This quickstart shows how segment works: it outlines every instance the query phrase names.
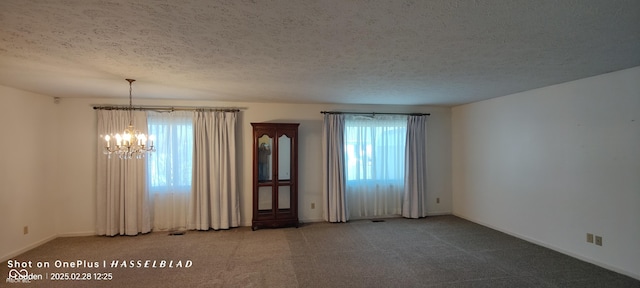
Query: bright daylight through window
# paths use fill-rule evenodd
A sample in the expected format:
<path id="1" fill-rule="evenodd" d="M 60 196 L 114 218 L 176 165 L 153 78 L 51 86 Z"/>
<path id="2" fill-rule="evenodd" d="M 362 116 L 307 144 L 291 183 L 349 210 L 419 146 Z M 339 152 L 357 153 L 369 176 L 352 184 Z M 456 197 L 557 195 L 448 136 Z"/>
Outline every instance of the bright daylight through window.
<path id="1" fill-rule="evenodd" d="M 404 159 L 406 135 L 406 116 L 378 116 L 374 118 L 366 116 L 353 115 L 348 117 L 345 122 L 345 146 L 346 176 L 347 182 L 354 184 L 361 181 L 381 183 L 396 183 L 401 185 L 404 180 Z"/>
<path id="2" fill-rule="evenodd" d="M 185 113 L 173 112 L 171 113 L 149 113 L 148 120 L 148 127 L 149 133 L 156 136 L 157 146 L 157 152 L 151 157 L 147 157 L 147 166 L 148 188 L 151 193 L 189 193 L 191 189 L 192 177 L 193 133 L 192 115 Z"/>
<path id="3" fill-rule="evenodd" d="M 405 149 L 407 129 L 407 117 L 403 115 L 378 115 L 374 116 L 348 115 L 345 119 L 344 141 L 345 159 L 346 194 L 349 214 L 352 219 L 372 217 L 386 217 L 400 214 L 404 188 L 405 162 Z"/>

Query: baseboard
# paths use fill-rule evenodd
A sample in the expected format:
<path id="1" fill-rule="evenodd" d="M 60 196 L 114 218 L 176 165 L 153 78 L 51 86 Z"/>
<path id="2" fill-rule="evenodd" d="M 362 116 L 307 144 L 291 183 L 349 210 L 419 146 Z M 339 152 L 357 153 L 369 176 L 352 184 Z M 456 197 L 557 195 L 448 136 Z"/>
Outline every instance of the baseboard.
<path id="1" fill-rule="evenodd" d="M 51 235 L 51 236 L 45 238 L 20 249 L 9 253 L 10 254 L 4 255 L 0 258 L 0 262 L 8 261 L 10 259 L 26 252 L 44 244 L 57 238 L 59 236 L 55 235 Z"/>
<path id="2" fill-rule="evenodd" d="M 322 218 L 317 218 L 313 219 L 300 219 L 301 224 L 302 223 L 312 223 L 327 222 Z M 427 213 L 427 217 L 432 216 L 439 216 L 452 215 L 451 212 L 433 212 L 431 213 Z M 387 215 L 388 216 L 373 217 L 369 217 L 361 218 L 349 219 L 352 220 L 365 220 L 379 218 L 389 218 L 391 217 Z M 392 217 L 390 218 L 404 218 L 400 215 L 396 215 Z"/>
<path id="3" fill-rule="evenodd" d="M 95 231 L 88 231 L 86 232 L 80 232 L 68 233 L 58 234 L 57 237 L 78 237 L 93 236 L 97 235 Z"/>
<path id="4" fill-rule="evenodd" d="M 325 220 L 321 218 L 313 218 L 309 219 L 299 219 L 299 222 L 302 223 L 312 223 L 325 222 Z M 243 223 L 239 225 L 242 227 L 251 227 L 253 223 L 249 222 L 247 223 Z"/>
<path id="5" fill-rule="evenodd" d="M 42 245 L 59 237 L 73 237 L 92 236 L 96 235 L 95 231 L 82 232 L 68 233 L 52 235 L 44 239 L 12 252 L 6 255 L 4 255 L 0 258 L 0 262 L 8 261 L 10 259 Z"/>
<path id="6" fill-rule="evenodd" d="M 471 219 L 464 216 L 453 213 L 452 215 L 469 221 L 501 232 L 535 244 L 555 251 L 575 258 L 598 266 L 636 279 L 640 280 L 640 275 L 619 268 L 614 266 L 609 265 L 587 257 L 565 250 L 555 246 L 524 235 L 505 230 L 483 222 Z"/>
<path id="7" fill-rule="evenodd" d="M 440 216 L 451 215 L 453 214 L 449 211 L 447 212 L 429 212 L 428 211 L 427 216 Z"/>
<path id="8" fill-rule="evenodd" d="M 312 223 L 327 222 L 322 218 L 312 218 L 308 219 L 299 219 L 300 224 L 301 223 Z M 437 216 L 452 215 L 452 211 L 438 211 L 436 212 L 429 212 L 428 211 L 427 216 Z M 249 223 L 243 223 L 239 225 L 241 226 L 248 227 L 252 226 L 251 222 L 247 222 Z M 389 216 L 385 216 L 381 218 L 385 218 Z M 362 218 L 365 219 L 370 219 L 368 218 Z M 353 220 L 357 220 L 359 219 L 355 219 Z M 399 216 L 397 217 L 402 217 L 400 216 Z"/>
<path id="9" fill-rule="evenodd" d="M 309 219 L 300 219 L 299 222 L 302 223 L 314 223 L 325 222 L 325 220 L 321 218 L 313 218 Z"/>

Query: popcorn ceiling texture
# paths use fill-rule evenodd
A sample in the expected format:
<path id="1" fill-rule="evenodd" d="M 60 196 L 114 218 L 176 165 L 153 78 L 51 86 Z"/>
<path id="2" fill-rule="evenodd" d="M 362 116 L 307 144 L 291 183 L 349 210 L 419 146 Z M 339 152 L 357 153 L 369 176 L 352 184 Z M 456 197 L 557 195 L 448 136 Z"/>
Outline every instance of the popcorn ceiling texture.
<path id="1" fill-rule="evenodd" d="M 314 1 L 172 1 L 166 0 L 146 1 L 2 0 L 0 4 L 0 84 L 59 97 L 128 97 L 126 78 L 137 78 L 135 97 L 233 101 L 270 101 L 304 103 L 419 104 L 452 105 L 500 96 L 640 65 L 640 0 L 531 1 L 527 0 L 475 1 L 461 0 L 411 1 L 324 0 Z"/>

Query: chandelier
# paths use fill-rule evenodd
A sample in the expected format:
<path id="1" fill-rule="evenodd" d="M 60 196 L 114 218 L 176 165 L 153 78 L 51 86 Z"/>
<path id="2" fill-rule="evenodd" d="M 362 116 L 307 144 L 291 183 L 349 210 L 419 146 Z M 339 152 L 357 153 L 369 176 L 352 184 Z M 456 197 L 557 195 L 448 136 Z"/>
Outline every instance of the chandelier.
<path id="1" fill-rule="evenodd" d="M 154 144 L 154 136 L 150 135 L 148 136 L 133 127 L 133 119 L 132 114 L 134 109 L 132 105 L 132 82 L 136 81 L 132 79 L 124 79 L 129 82 L 129 107 L 125 109 L 129 111 L 129 126 L 121 134 L 109 135 L 105 135 L 104 139 L 106 143 L 104 149 L 104 153 L 111 157 L 112 154 L 116 154 L 121 159 L 140 159 L 144 158 L 145 154 L 156 151 Z M 146 145 L 148 140 L 151 145 Z"/>

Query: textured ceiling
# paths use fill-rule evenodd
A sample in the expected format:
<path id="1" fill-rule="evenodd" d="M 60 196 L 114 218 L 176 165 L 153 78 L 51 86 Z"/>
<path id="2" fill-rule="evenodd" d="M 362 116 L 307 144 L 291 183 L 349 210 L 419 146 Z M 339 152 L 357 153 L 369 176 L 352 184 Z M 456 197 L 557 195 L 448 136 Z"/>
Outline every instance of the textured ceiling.
<path id="1" fill-rule="evenodd" d="M 0 84 L 57 97 L 128 97 L 128 84 L 123 78 L 134 78 L 134 98 L 151 98 L 262 102 L 453 105 L 481 100 L 632 67 L 640 65 L 640 0 L 528 0 L 476 1 L 466 0 L 402 1 L 332 0 L 216 1 L 22 0 L 1 0 L 0 5 Z"/>

